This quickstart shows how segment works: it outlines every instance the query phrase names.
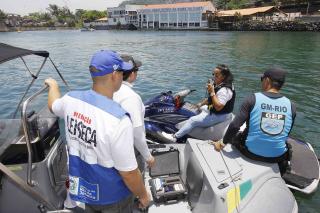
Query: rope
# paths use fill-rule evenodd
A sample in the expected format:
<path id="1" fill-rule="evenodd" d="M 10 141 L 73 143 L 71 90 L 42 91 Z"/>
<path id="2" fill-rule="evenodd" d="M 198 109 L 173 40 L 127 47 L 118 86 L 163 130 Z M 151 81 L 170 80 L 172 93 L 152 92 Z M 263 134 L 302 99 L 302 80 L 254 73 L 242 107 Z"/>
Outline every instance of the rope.
<path id="1" fill-rule="evenodd" d="M 232 179 L 232 175 L 226 162 L 222 153 L 222 151 L 219 152 L 221 156 L 226 167 L 230 177 L 235 189 L 235 201 L 240 204 L 240 200 L 239 199 L 239 203 L 238 201 L 237 196 L 237 188 L 233 178 Z M 238 204 L 236 206 L 236 208 L 237 212 L 240 213 L 240 210 L 238 208 Z"/>

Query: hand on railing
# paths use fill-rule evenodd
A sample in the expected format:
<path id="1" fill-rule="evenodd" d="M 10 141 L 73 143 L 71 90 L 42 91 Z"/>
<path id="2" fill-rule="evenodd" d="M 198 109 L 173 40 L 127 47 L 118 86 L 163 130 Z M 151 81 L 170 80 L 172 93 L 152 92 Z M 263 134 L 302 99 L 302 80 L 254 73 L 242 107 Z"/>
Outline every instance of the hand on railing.
<path id="1" fill-rule="evenodd" d="M 57 81 L 56 80 L 52 78 L 49 78 L 45 80 L 45 85 L 49 86 L 50 88 L 53 87 L 57 87 L 58 85 Z"/>

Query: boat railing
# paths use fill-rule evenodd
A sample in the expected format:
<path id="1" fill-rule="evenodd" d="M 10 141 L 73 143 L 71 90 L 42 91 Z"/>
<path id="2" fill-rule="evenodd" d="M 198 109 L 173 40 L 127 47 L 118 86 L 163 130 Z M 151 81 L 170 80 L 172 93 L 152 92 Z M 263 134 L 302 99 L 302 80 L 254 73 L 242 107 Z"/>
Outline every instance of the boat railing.
<path id="1" fill-rule="evenodd" d="M 44 59 L 40 67 L 36 73 L 34 74 L 31 72 L 24 59 L 22 58 L 24 57 L 20 57 L 24 64 L 26 68 L 30 75 L 31 75 L 32 79 L 26 90 L 22 96 L 22 97 L 19 102 L 15 111 L 13 114 L 13 118 L 15 118 L 19 109 L 20 106 L 30 89 L 33 84 L 38 77 L 45 64 L 46 64 L 47 58 L 49 58 L 50 61 L 60 78 L 66 86 L 69 91 L 70 89 L 70 88 L 68 84 L 65 80 L 58 68 L 55 64 L 50 57 L 46 57 Z"/>
<path id="2" fill-rule="evenodd" d="M 29 129 L 28 122 L 27 108 L 30 102 L 33 100 L 42 93 L 48 89 L 48 85 L 46 85 L 36 92 L 30 97 L 25 100 L 22 105 L 21 116 L 23 129 L 26 143 L 27 147 L 28 156 L 27 173 L 27 184 L 31 186 L 33 186 L 34 185 L 32 179 L 32 156 L 31 141 L 31 137 Z"/>

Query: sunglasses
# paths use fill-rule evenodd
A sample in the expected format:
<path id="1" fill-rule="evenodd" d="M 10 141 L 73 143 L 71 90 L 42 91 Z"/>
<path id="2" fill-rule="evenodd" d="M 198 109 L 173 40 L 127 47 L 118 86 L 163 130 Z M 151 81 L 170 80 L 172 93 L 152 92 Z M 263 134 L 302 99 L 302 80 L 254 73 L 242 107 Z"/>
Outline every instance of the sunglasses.
<path id="1" fill-rule="evenodd" d="M 212 73 L 212 76 L 216 77 L 216 78 L 221 76 L 221 74 L 220 73 L 214 74 L 216 73 Z"/>

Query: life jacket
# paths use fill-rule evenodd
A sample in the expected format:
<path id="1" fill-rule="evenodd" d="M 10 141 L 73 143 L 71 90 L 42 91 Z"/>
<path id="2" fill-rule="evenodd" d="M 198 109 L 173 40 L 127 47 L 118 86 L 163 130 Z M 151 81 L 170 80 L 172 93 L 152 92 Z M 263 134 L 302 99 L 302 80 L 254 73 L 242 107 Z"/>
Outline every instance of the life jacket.
<path id="1" fill-rule="evenodd" d="M 218 111 L 212 106 L 212 101 L 210 95 L 209 93 L 208 102 L 208 108 L 210 112 L 210 114 L 214 113 L 215 114 L 224 114 L 231 113 L 233 111 L 234 107 L 235 100 L 236 94 L 233 84 L 228 84 L 222 83 L 214 88 L 215 93 L 216 93 L 221 89 L 224 87 L 228 88 L 233 92 L 232 97 L 225 105 L 222 110 Z"/>
<path id="2" fill-rule="evenodd" d="M 289 99 L 283 96 L 283 97 L 274 99 L 267 96 L 261 93 L 255 93 L 255 104 L 250 114 L 249 126 L 248 133 L 246 140 L 246 145 L 249 151 L 257 155 L 265 157 L 278 157 L 282 155 L 287 151 L 286 142 L 289 133 L 291 129 L 293 120 L 292 115 L 291 103 Z"/>

